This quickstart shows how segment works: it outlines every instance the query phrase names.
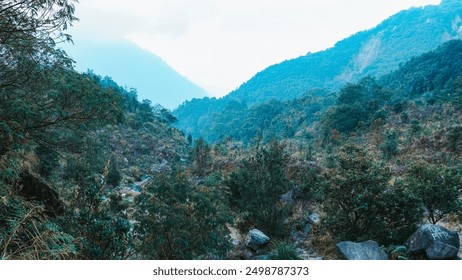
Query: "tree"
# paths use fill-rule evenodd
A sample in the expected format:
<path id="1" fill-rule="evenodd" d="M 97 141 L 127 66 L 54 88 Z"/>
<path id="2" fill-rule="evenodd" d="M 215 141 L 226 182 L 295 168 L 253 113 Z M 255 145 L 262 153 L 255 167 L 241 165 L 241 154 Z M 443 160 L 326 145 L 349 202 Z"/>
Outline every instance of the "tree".
<path id="1" fill-rule="evenodd" d="M 398 152 L 398 137 L 396 132 L 388 132 L 386 136 L 386 141 L 380 147 L 380 151 L 381 149 L 384 158 L 388 160 L 389 159 L 393 158 Z"/>
<path id="2" fill-rule="evenodd" d="M 372 239 L 386 243 L 401 242 L 413 231 L 420 218 L 419 208 L 412 196 L 401 189 L 390 186 L 388 182 L 391 178 L 388 168 L 379 165 L 362 149 L 352 145 L 347 145 L 340 149 L 337 168 L 327 175 L 330 179 L 326 191 L 326 201 L 324 205 L 326 214 L 325 224 L 338 240 L 362 241 Z"/>
<path id="3" fill-rule="evenodd" d="M 363 94 L 364 89 L 362 85 L 356 84 L 347 84 L 340 92 L 340 94 L 337 101 L 337 105 L 352 105 L 356 103 L 361 103 L 364 96 L 364 92 Z"/>
<path id="4" fill-rule="evenodd" d="M 78 246 L 79 255 L 79 259 L 92 260 L 119 260 L 126 259 L 130 256 L 131 236 L 131 226 L 126 213 L 126 209 L 120 208 L 121 196 L 115 193 L 107 200 L 103 199 L 105 182 L 98 182 L 95 177 L 94 182 L 87 181 L 80 189 L 75 189 L 74 198 L 67 214 L 59 218 L 60 223 L 65 230 L 77 239 L 76 242 Z"/>
<path id="5" fill-rule="evenodd" d="M 361 123 L 368 119 L 364 107 L 358 103 L 355 103 L 351 105 L 346 105 L 344 104 L 330 108 L 323 116 L 321 121 L 324 130 L 329 132 L 335 130 L 345 134 L 347 134 L 353 131 L 358 128 Z"/>
<path id="6" fill-rule="evenodd" d="M 249 227 L 254 226 L 273 236 L 283 236 L 288 232 L 284 222 L 290 210 L 288 206 L 281 202 L 281 195 L 285 194 L 289 190 L 291 185 L 285 174 L 285 169 L 287 160 L 284 151 L 284 146 L 276 141 L 272 141 L 267 148 L 262 148 L 258 147 L 255 155 L 249 159 L 243 161 L 241 167 L 231 175 L 225 184 L 230 188 L 232 195 L 232 205 L 236 206 L 237 211 L 243 214 L 243 223 L 240 227 Z"/>
<path id="7" fill-rule="evenodd" d="M 74 6 L 75 0 L 5 0 L 0 2 L 0 89 L 26 83 L 32 81 L 38 65 L 43 65 L 52 66 L 62 65 L 64 60 L 68 66 L 70 61 L 66 57 L 63 52 L 54 48 L 57 42 L 66 41 L 70 41 L 71 37 L 63 32 L 76 20 L 74 13 Z"/>
<path id="8" fill-rule="evenodd" d="M 211 158 L 210 151 L 211 151 L 210 147 L 207 143 L 203 138 L 200 138 L 195 141 L 195 145 L 193 149 L 192 150 L 193 170 L 193 174 L 199 177 L 199 178 L 203 178 L 206 176 L 210 169 L 211 165 Z"/>
<path id="9" fill-rule="evenodd" d="M 462 190 L 462 184 L 460 171 L 455 168 L 449 168 L 445 166 L 431 164 L 424 162 L 413 163 L 406 177 L 406 182 L 411 190 L 415 193 L 425 208 L 428 221 L 435 224 L 448 215 L 454 213 L 460 213 L 462 210 L 462 202 L 459 197 L 460 197 Z"/>
<path id="10" fill-rule="evenodd" d="M 220 257 L 224 257 L 230 245 L 228 237 L 229 232 L 225 224 L 231 222 L 226 202 L 227 196 L 224 188 L 220 187 L 220 180 L 214 176 L 207 178 L 202 186 L 197 186 L 189 181 L 181 171 L 175 170 L 169 174 L 164 174 L 157 178 L 153 184 L 149 186 L 148 191 L 139 196 L 136 204 L 140 207 L 136 214 L 137 225 L 135 231 L 140 240 L 139 250 L 145 258 L 154 259 L 194 259 L 207 254 L 214 254 Z"/>

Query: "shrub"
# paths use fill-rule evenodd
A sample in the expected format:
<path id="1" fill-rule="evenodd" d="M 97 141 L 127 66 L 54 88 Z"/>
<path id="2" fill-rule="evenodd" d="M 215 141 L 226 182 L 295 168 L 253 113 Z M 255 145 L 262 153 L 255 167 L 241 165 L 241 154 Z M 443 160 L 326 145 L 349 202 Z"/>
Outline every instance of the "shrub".
<path id="1" fill-rule="evenodd" d="M 280 201 L 280 197 L 290 189 L 290 183 L 285 174 L 286 158 L 284 151 L 284 146 L 273 140 L 267 148 L 257 148 L 255 156 L 243 161 L 241 167 L 235 172 L 230 177 L 226 184 L 230 188 L 232 195 L 231 201 L 233 206 L 241 213 L 245 213 L 242 218 L 244 227 L 248 227 L 253 226 L 261 230 L 270 235 L 278 237 L 283 236 L 287 233 L 288 229 L 284 222 L 290 210 L 290 206 L 285 204 Z M 246 231 L 249 228 L 241 228 Z"/>
<path id="2" fill-rule="evenodd" d="M 295 244 L 291 244 L 284 242 L 278 244 L 275 250 L 269 257 L 273 260 L 298 260 L 302 259 L 298 256 L 297 252 L 297 248 Z"/>
<path id="3" fill-rule="evenodd" d="M 412 233 L 420 219 L 420 213 L 418 205 L 414 198 L 401 188 L 389 186 L 389 182 L 391 178 L 389 170 L 385 167 L 378 164 L 363 150 L 355 146 L 347 145 L 340 150 L 337 168 L 328 174 L 330 178 L 326 191 L 326 200 L 324 204 L 326 214 L 325 225 L 334 235 L 337 240 L 363 241 L 371 239 L 384 243 L 402 242 L 408 233 Z"/>
<path id="4" fill-rule="evenodd" d="M 139 222 L 135 228 L 135 232 L 140 240 L 138 249 L 146 259 L 194 259 L 209 253 L 223 257 L 231 246 L 228 237 L 229 232 L 226 224 L 231 222 L 230 216 L 226 202 L 227 198 L 225 191 L 219 184 L 216 177 L 205 180 L 204 184 L 200 186 L 194 184 L 187 179 L 181 171 L 175 170 L 170 174 L 164 174 L 155 179 L 154 183 L 148 187 L 148 191 L 137 198 L 137 204 L 140 208 L 136 213 L 136 218 Z"/>
<path id="5" fill-rule="evenodd" d="M 462 190 L 462 185 L 460 172 L 458 168 L 449 168 L 445 166 L 431 164 L 424 162 L 417 162 L 411 167 L 406 177 L 406 182 L 410 189 L 417 197 L 425 208 L 428 221 L 435 224 L 446 216 L 452 213 L 460 213 L 462 210 L 462 203 L 459 198 Z"/>

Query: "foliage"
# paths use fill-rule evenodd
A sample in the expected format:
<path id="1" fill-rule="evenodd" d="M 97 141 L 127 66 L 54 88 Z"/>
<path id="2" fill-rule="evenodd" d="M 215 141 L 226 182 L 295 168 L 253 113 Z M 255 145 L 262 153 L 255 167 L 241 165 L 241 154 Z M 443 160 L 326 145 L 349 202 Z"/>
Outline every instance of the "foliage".
<path id="1" fill-rule="evenodd" d="M 270 258 L 273 260 L 300 260 L 300 258 L 297 253 L 297 247 L 295 244 L 291 244 L 283 242 L 282 242 L 277 245 L 277 246 L 274 252 L 271 254 Z"/>
<path id="2" fill-rule="evenodd" d="M 284 151 L 284 145 L 276 141 L 272 141 L 267 148 L 261 148 L 257 146 L 255 155 L 248 159 L 242 161 L 242 166 L 232 174 L 226 184 L 229 187 L 232 194 L 232 203 L 243 216 L 243 223 L 241 226 L 247 229 L 251 226 L 255 227 L 272 236 L 279 237 L 285 235 L 288 229 L 284 222 L 291 208 L 280 200 L 282 195 L 289 191 L 291 185 L 285 174 L 286 158 Z"/>
<path id="3" fill-rule="evenodd" d="M 460 213 L 462 210 L 462 203 L 459 197 L 462 191 L 462 184 L 460 171 L 457 167 L 451 168 L 444 166 L 436 165 L 423 162 L 418 162 L 411 167 L 406 178 L 406 182 L 411 190 L 415 193 L 425 208 L 428 221 L 435 224 L 446 216 L 453 213 Z"/>
<path id="4" fill-rule="evenodd" d="M 254 226 L 276 239 L 288 236 L 292 221 L 308 209 L 324 209 L 323 226 L 313 228 L 322 232 L 311 240 L 326 248 L 315 248 L 335 256 L 334 239 L 359 241 L 373 239 L 383 244 L 402 244 L 414 231 L 425 213 L 430 222 L 435 223 L 452 214 L 462 213 L 460 168 L 461 136 L 460 118 L 462 78 L 462 41 L 451 41 L 430 52 L 405 62 L 410 57 L 438 46 L 444 32 L 453 37 L 461 35 L 450 30 L 461 25 L 445 15 L 460 14 L 460 4 L 454 5 L 445 0 L 441 6 L 410 10 L 392 17 L 374 29 L 359 33 L 338 43 L 334 48 L 281 63 L 264 70 L 227 97 L 197 99 L 186 102 L 173 113 L 147 100 L 138 102 L 136 89 L 123 89 L 109 77 L 101 77 L 91 71 L 81 74 L 73 70 L 72 61 L 56 44 L 70 39 L 64 30 L 75 21 L 73 1 L 0 1 L 0 259 L 183 259 L 224 258 L 230 248 L 228 224 L 237 225 L 243 232 Z M 25 171 L 47 185 L 65 210 L 53 211 L 50 200 L 25 196 L 21 176 Z M 271 257 L 275 259 L 298 259 L 296 245 L 282 242 L 278 245 Z M 394 258 L 406 258 L 405 249 L 390 247 Z M 359 78 L 364 74 L 388 75 L 376 78 L 369 77 Z M 282 197 L 291 190 L 292 199 Z M 173 125 L 184 129 L 185 134 L 175 129 Z M 257 138 L 256 147 L 250 145 Z"/>
<path id="5" fill-rule="evenodd" d="M 120 199 L 115 194 L 108 199 L 104 198 L 104 182 L 99 182 L 96 177 L 93 183 L 89 181 L 84 187 L 75 189 L 72 207 L 66 215 L 60 218 L 60 223 L 67 228 L 65 229 L 78 239 L 79 259 L 96 260 L 119 260 L 128 258 L 131 239 L 130 231 L 131 227 L 124 210 L 119 208 Z"/>
<path id="6" fill-rule="evenodd" d="M 0 183 L 0 251 L 0 259 L 7 259 L 49 260 L 66 259 L 73 259 L 77 258 L 77 249 L 74 244 L 74 238 L 65 232 L 55 223 L 44 219 L 45 212 L 43 206 L 31 204 L 11 195 L 7 195 L 7 186 Z"/>
<path id="7" fill-rule="evenodd" d="M 180 170 L 176 170 L 169 174 L 159 176 L 144 194 L 140 195 L 137 202 L 140 208 L 137 213 L 136 218 L 139 222 L 134 230 L 140 240 L 138 251 L 142 253 L 144 258 L 155 259 L 193 259 L 208 253 L 224 256 L 229 248 L 228 230 L 226 224 L 230 222 L 229 212 L 226 203 L 226 190 L 222 188 L 215 178 L 210 178 L 202 185 L 193 185 Z"/>
<path id="8" fill-rule="evenodd" d="M 193 172 L 193 174 L 201 178 L 205 177 L 209 171 L 211 167 L 211 158 L 210 151 L 211 149 L 209 145 L 205 142 L 203 138 L 200 138 L 195 141 L 195 144 L 192 150 Z"/>
<path id="9" fill-rule="evenodd" d="M 116 186 L 119 184 L 122 178 L 121 174 L 119 170 L 118 165 L 114 157 L 110 160 L 110 164 L 106 181 L 109 185 Z"/>
<path id="10" fill-rule="evenodd" d="M 380 151 L 381 149 L 384 158 L 388 160 L 397 155 L 398 151 L 398 147 L 397 134 L 394 132 L 389 132 L 388 134 L 387 132 L 386 140 L 384 144 L 380 146 Z"/>
<path id="11" fill-rule="evenodd" d="M 327 200 L 325 204 L 326 219 L 325 224 L 333 233 L 338 240 L 346 240 L 361 241 L 372 239 L 384 242 L 403 241 L 402 238 L 407 238 L 406 234 L 413 231 L 419 220 L 420 214 L 415 212 L 416 204 L 404 191 L 391 187 L 388 183 L 390 179 L 390 172 L 386 167 L 380 166 L 363 150 L 355 146 L 347 145 L 339 151 L 338 167 L 329 173 L 330 182 L 326 191 Z"/>
<path id="12" fill-rule="evenodd" d="M 64 65 L 69 66 L 70 62 L 62 51 L 55 48 L 56 42 L 63 41 L 69 41 L 70 37 L 63 32 L 77 19 L 74 16 L 74 0 L 67 0 L 63 1 L 59 0 L 42 1 L 26 0 L 6 0 L 0 2 L 0 90 L 8 89 L 35 82 L 35 76 L 55 67 L 60 68 Z"/>

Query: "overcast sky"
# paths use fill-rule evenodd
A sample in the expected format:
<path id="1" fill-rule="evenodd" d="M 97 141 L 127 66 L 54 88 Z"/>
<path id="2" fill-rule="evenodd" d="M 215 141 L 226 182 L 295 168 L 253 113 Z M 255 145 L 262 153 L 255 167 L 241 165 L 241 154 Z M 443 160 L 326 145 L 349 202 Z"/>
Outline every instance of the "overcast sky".
<path id="1" fill-rule="evenodd" d="M 70 32 L 78 37 L 95 38 L 95 40 L 114 40 L 127 39 L 159 56 L 181 74 L 205 89 L 213 96 L 223 96 L 239 86 L 258 72 L 271 65 L 285 60 L 332 47 L 336 42 L 359 31 L 372 28 L 388 17 L 403 9 L 431 4 L 439 4 L 442 0 L 128 0 L 79 0 L 76 9 L 76 15 L 81 19 Z"/>

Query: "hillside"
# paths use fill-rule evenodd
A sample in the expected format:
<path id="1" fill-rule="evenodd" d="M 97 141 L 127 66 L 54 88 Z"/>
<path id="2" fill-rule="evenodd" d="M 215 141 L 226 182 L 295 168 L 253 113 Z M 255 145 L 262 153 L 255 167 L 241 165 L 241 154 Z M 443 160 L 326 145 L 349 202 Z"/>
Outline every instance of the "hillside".
<path id="1" fill-rule="evenodd" d="M 213 106 L 215 100 L 211 99 L 194 100 L 189 103 L 194 112 L 185 120 L 189 121 L 202 114 L 196 126 L 200 127 L 206 123 L 206 129 L 201 129 L 197 132 L 203 137 L 211 141 L 219 141 L 228 137 L 237 141 L 248 143 L 260 136 L 265 142 L 273 138 L 284 139 L 311 139 L 316 132 L 312 125 L 320 122 L 323 114 L 335 104 L 335 100 L 342 91 L 330 93 L 319 90 L 307 92 L 304 96 L 288 101 L 281 101 L 273 100 L 249 107 L 245 102 L 232 101 L 218 111 L 213 113 L 207 111 L 208 106 Z M 376 79 L 372 78 L 364 78 L 358 82 L 362 86 L 376 88 L 367 95 L 374 94 L 381 107 L 387 101 L 391 107 L 407 98 L 411 99 L 422 98 L 426 102 L 441 99 L 441 95 L 444 90 L 452 87 L 452 83 L 462 72 L 461 41 L 455 40 L 447 43 L 434 51 L 412 59 L 397 70 Z M 351 120 L 354 116 L 353 111 L 346 111 L 339 120 Z M 376 105 L 372 111 L 368 113 L 371 117 L 381 109 Z M 342 132 L 350 128 L 340 128 L 338 124 L 332 124 L 338 130 Z M 368 115 L 363 112 L 361 117 Z"/>
<path id="2" fill-rule="evenodd" d="M 416 56 L 434 49 L 448 40 L 462 38 L 462 6 L 459 1 L 445 0 L 438 6 L 428 6 L 421 8 L 413 8 L 399 13 L 391 17 L 372 29 L 360 32 L 339 42 L 333 47 L 329 49 L 290 60 L 271 66 L 257 74 L 235 91 L 220 99 L 197 99 L 186 102 L 173 113 L 180 121 L 175 125 L 186 133 L 195 136 L 204 135 L 205 127 L 209 128 L 214 126 L 210 116 L 226 107 L 233 100 L 243 102 L 249 107 L 256 104 L 260 104 L 273 99 L 282 101 L 294 99 L 315 89 L 322 89 L 328 92 L 340 89 L 346 83 L 355 82 L 360 78 L 366 76 L 379 77 L 398 69 L 399 65 Z M 206 139 L 213 140 L 219 137 L 218 133 L 212 137 Z M 197 113 L 198 106 L 204 114 Z"/>
<path id="3" fill-rule="evenodd" d="M 84 72 L 88 69 L 110 76 L 122 85 L 137 89 L 140 100 L 147 99 L 159 104 L 171 110 L 175 108 L 186 100 L 205 97 L 208 94 L 203 89 L 193 83 L 173 69 L 160 58 L 148 51 L 140 48 L 132 43 L 125 41 L 97 41 L 84 38 L 74 38 L 74 45 L 66 45 L 66 52 L 76 61 L 76 69 Z"/>
<path id="4" fill-rule="evenodd" d="M 461 258 L 462 214 L 462 40 L 450 40 L 432 50 L 403 62 L 398 69 L 377 77 L 368 76 L 331 90 L 313 89 L 292 100 L 271 100 L 251 105 L 244 101 L 232 100 L 226 103 L 213 99 L 196 99 L 188 103 L 192 111 L 190 121 L 201 128 L 197 132 L 214 142 L 209 144 L 203 137 L 193 138 L 172 126 L 177 120 L 168 109 L 147 100 L 139 102 L 136 90 L 121 87 L 110 77 L 75 71 L 71 57 L 55 46 L 56 40 L 69 40 L 63 32 L 66 25 L 74 21 L 72 2 L 52 0 L 44 2 L 27 1 L 18 6 L 0 1 L 0 26 L 13 28 L 0 28 L 0 218 L 0 260 L 320 260 L 324 259 L 427 260 L 455 260 Z M 455 1 L 444 1 L 442 7 L 457 6 Z M 50 31 L 50 21 L 56 27 Z"/>
<path id="5" fill-rule="evenodd" d="M 428 6 L 421 8 L 413 8 L 399 13 L 389 18 L 374 28 L 360 32 L 335 44 L 332 48 L 280 63 L 270 67 L 257 74 L 235 91 L 230 93 L 226 98 L 246 101 L 249 105 L 274 99 L 283 100 L 292 99 L 314 88 L 338 89 L 347 82 L 354 82 L 364 76 L 381 76 L 398 69 L 399 65 L 413 57 L 434 49 L 448 40 L 462 38 L 462 4 L 458 1 L 448 0 L 443 2 L 438 6 Z"/>

